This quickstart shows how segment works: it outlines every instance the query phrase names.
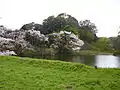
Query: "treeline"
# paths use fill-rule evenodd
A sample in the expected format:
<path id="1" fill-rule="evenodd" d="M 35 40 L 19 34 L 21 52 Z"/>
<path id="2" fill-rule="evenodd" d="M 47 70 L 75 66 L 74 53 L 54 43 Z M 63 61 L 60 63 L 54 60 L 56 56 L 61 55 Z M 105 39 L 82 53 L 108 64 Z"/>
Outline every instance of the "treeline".
<path id="1" fill-rule="evenodd" d="M 0 39 L 2 36 L 2 40 L 3 38 L 9 39 L 9 38 L 13 40 L 12 43 L 14 40 L 13 47 L 15 47 L 11 49 L 10 47 L 9 51 L 10 50 L 14 51 L 17 55 L 28 56 L 34 56 L 38 54 L 38 56 L 41 55 L 51 54 L 52 55 L 58 53 L 56 54 L 71 53 L 78 52 L 81 50 L 87 50 L 101 52 L 119 52 L 120 50 L 119 43 L 120 45 L 120 36 L 112 38 L 100 37 L 99 38 L 96 34 L 98 30 L 95 24 L 89 20 L 78 21 L 75 17 L 72 16 L 65 13 L 62 13 L 56 16 L 50 16 L 47 18 L 43 20 L 42 24 L 40 24 L 33 22 L 26 24 L 25 24 L 18 30 L 14 30 L 16 31 L 6 29 L 4 26 L 0 26 Z M 5 49 L 5 50 L 9 50 L 6 47 L 11 46 L 8 41 L 8 43 L 4 40 L 1 41 L 4 43 L 0 45 L 1 49 L 2 50 L 3 50 L 2 46 L 4 46 L 7 44 L 9 45 L 5 47 Z"/>
<path id="2" fill-rule="evenodd" d="M 55 32 L 66 31 L 73 32 L 74 34 L 79 36 L 79 38 L 86 42 L 90 43 L 97 40 L 98 39 L 97 35 L 96 37 L 97 29 L 94 23 L 93 23 L 89 20 L 79 21 L 75 18 L 70 15 L 69 15 L 65 13 L 63 13 L 59 14 L 59 15 L 55 17 L 56 16 L 50 16 L 46 19 L 43 20 L 42 24 L 38 24 L 33 22 L 31 23 L 26 24 L 21 27 L 20 30 L 28 30 L 32 29 L 42 32 L 40 33 L 47 35 L 45 34 L 49 34 Z"/>
<path id="3" fill-rule="evenodd" d="M 33 22 L 31 23 L 26 24 L 21 27 L 20 30 L 28 30 L 33 29 L 39 31 L 43 34 L 45 35 L 57 32 L 64 31 L 72 32 L 73 33 L 79 37 L 79 39 L 83 40 L 85 44 L 84 45 L 82 48 L 82 50 L 91 50 L 103 52 L 113 52 L 114 48 L 112 44 L 111 46 L 111 42 L 110 39 L 105 37 L 99 38 L 96 34 L 98 30 L 97 29 L 96 25 L 89 20 L 78 21 L 75 17 L 72 16 L 65 13 L 63 13 L 59 14 L 59 15 L 55 17 L 56 16 L 50 16 L 46 19 L 43 20 L 42 24 L 38 24 Z"/>

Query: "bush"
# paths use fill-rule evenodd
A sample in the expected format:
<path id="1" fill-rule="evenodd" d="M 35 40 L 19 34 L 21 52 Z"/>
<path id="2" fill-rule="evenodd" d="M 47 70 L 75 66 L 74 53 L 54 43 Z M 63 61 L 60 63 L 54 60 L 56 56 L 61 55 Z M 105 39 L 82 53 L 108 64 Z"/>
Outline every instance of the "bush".
<path id="1" fill-rule="evenodd" d="M 85 43 L 82 48 L 82 50 L 89 50 L 96 51 L 100 51 L 100 49 L 91 44 L 90 44 L 86 42 Z"/>
<path id="2" fill-rule="evenodd" d="M 58 51 L 52 48 L 35 48 L 34 50 L 32 49 L 26 49 L 22 51 L 23 52 L 19 54 L 19 56 L 30 57 L 34 58 L 32 57 L 36 58 L 47 55 L 55 55 Z"/>
<path id="3" fill-rule="evenodd" d="M 99 49 L 100 49 L 101 52 L 113 52 L 113 48 L 112 47 L 109 39 L 107 38 L 101 37 L 103 38 L 100 38 L 95 42 L 91 44 L 93 46 Z"/>
<path id="4" fill-rule="evenodd" d="M 115 56 L 120 55 L 120 51 L 116 51 L 112 54 Z"/>
<path id="5" fill-rule="evenodd" d="M 88 49 L 91 50 L 95 51 L 99 51 L 101 50 L 93 45 L 89 44 L 88 45 Z"/>
<path id="6" fill-rule="evenodd" d="M 30 57 L 34 57 L 35 53 L 35 51 L 30 49 L 27 49 L 23 50 L 21 54 L 18 56 L 25 56 Z"/>

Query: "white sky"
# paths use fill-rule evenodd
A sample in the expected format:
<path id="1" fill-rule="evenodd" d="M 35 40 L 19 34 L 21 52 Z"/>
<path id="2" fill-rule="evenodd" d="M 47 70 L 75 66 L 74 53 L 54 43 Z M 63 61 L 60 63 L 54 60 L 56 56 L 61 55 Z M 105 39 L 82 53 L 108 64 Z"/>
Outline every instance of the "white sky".
<path id="1" fill-rule="evenodd" d="M 98 31 L 97 35 L 100 36 L 106 36 L 108 37 L 113 36 L 117 36 L 117 33 L 119 29 L 120 23 L 120 0 L 0 0 L 0 24 L 12 29 L 18 29 L 24 24 L 32 22 L 40 23 L 49 16 L 54 15 L 56 16 L 57 15 L 61 13 L 66 13 L 71 15 L 77 19 L 78 21 L 87 19 L 91 20 L 91 22 L 95 23 L 98 29 Z"/>

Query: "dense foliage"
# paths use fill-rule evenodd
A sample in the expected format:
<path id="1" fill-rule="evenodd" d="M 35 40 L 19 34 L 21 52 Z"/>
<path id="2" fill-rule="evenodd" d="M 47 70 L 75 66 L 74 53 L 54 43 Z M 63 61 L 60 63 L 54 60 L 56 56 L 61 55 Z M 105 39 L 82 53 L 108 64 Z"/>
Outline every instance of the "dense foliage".
<path id="1" fill-rule="evenodd" d="M 97 35 L 96 37 L 97 29 L 94 23 L 93 24 L 90 20 L 86 20 L 78 22 L 78 20 L 70 15 L 69 15 L 65 13 L 62 13 L 60 14 L 59 15 L 55 17 L 56 16 L 50 16 L 46 19 L 44 19 L 42 24 L 37 24 L 33 22 L 31 23 L 26 24 L 21 27 L 21 30 L 29 30 L 31 29 L 38 30 L 43 34 L 49 34 L 55 32 L 59 32 L 64 30 L 67 31 L 72 32 L 77 35 L 79 36 L 79 38 L 86 42 L 90 43 L 96 40 L 97 40 Z"/>
<path id="2" fill-rule="evenodd" d="M 117 37 L 113 37 L 109 38 L 111 42 L 112 46 L 114 49 L 114 55 L 120 55 L 120 36 L 118 35 Z"/>
<path id="3" fill-rule="evenodd" d="M 79 30 L 80 34 L 80 37 L 82 40 L 87 42 L 90 43 L 96 40 L 97 40 L 97 35 L 96 37 L 97 29 L 94 23 L 91 23 L 90 20 L 83 20 L 85 21 L 81 21 L 79 22 L 80 28 L 80 32 Z"/>
<path id="4" fill-rule="evenodd" d="M 49 54 L 51 50 L 53 52 L 52 56 L 54 53 L 70 53 L 75 51 L 79 52 L 81 50 L 91 50 L 105 52 L 113 51 L 113 49 L 118 50 L 119 48 L 119 37 L 118 37 L 113 40 L 112 41 L 106 38 L 99 38 L 96 36 L 97 30 L 97 29 L 96 25 L 89 20 L 78 21 L 77 19 L 70 15 L 65 13 L 62 13 L 56 16 L 50 16 L 47 18 L 43 20 L 42 24 L 39 24 L 34 22 L 23 25 L 20 29 L 21 30 L 15 30 L 15 31 L 8 29 L 3 26 L 0 26 L 0 38 L 5 38 L 14 40 L 14 49 L 9 48 L 11 49 L 8 50 L 12 50 L 16 53 L 20 55 L 24 52 L 29 54 L 30 53 L 36 52 L 36 54 L 40 53 L 44 54 L 48 52 Z M 3 47 L 2 44 L 3 46 L 2 42 L 0 47 Z M 61 35 L 61 32 L 65 32 L 63 33 Z M 5 49 L 7 49 L 6 47 Z"/>
<path id="5" fill-rule="evenodd" d="M 114 37 L 110 38 L 112 44 L 114 49 L 116 50 L 120 50 L 120 36 L 116 36 L 118 37 Z"/>
<path id="6" fill-rule="evenodd" d="M 91 44 L 99 50 L 99 51 L 104 52 L 109 52 L 113 51 L 113 49 L 109 39 L 104 37 L 100 38 L 95 42 Z"/>

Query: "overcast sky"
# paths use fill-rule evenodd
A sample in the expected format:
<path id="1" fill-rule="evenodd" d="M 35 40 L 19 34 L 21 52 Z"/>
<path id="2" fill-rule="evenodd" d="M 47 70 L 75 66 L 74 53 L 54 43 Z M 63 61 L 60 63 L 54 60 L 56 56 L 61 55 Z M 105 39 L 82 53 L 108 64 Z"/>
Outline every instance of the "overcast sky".
<path id="1" fill-rule="evenodd" d="M 108 37 L 113 36 L 117 36 L 117 33 L 119 29 L 120 23 L 120 0 L 0 0 L 0 24 L 12 29 L 18 29 L 24 24 L 32 22 L 41 23 L 42 23 L 43 20 L 49 16 L 54 15 L 56 16 L 57 15 L 60 13 L 66 13 L 71 15 L 77 19 L 78 21 L 88 19 L 96 25 L 98 29 L 98 31 L 97 35 L 100 36 L 106 36 Z"/>

